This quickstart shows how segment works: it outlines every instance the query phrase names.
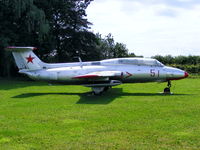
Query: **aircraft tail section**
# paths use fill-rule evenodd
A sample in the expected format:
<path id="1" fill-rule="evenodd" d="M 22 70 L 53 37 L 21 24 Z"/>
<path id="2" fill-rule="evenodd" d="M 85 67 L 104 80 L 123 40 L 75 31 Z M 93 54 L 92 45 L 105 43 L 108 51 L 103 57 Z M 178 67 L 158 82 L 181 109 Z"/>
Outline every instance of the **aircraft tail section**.
<path id="1" fill-rule="evenodd" d="M 21 70 L 35 70 L 42 69 L 42 66 L 43 62 L 32 52 L 37 48 L 31 47 L 7 47 L 6 50 L 11 51 L 14 57 L 16 64 L 20 71 Z"/>

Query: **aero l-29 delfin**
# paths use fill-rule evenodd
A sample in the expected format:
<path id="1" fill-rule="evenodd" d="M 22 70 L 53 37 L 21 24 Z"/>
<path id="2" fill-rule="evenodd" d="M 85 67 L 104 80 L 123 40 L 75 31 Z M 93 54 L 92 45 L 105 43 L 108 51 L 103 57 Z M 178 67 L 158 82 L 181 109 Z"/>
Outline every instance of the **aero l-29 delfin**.
<path id="1" fill-rule="evenodd" d="M 19 69 L 19 73 L 27 75 L 31 78 L 35 80 L 41 80 L 58 82 L 64 84 L 78 85 L 82 85 L 87 87 L 91 87 L 94 94 L 100 94 L 109 89 L 110 87 L 122 84 L 123 83 L 134 83 L 157 82 L 168 82 L 168 86 L 164 89 L 164 93 L 170 93 L 171 80 L 177 80 L 182 79 L 188 77 L 188 73 L 182 70 L 176 68 L 168 67 L 164 65 L 155 59 L 137 58 L 120 58 L 108 59 L 100 61 L 84 62 L 80 61 L 75 63 L 63 63 L 49 64 L 42 61 L 33 53 L 34 47 L 7 47 L 6 50 L 12 51 L 16 64 Z"/>

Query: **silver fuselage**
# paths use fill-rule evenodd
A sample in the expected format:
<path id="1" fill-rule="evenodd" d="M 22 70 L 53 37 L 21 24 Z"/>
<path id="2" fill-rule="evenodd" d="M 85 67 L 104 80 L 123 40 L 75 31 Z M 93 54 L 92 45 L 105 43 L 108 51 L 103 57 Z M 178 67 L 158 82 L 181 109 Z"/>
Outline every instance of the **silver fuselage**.
<path id="1" fill-rule="evenodd" d="M 134 83 L 155 82 L 164 82 L 170 80 L 177 80 L 186 77 L 185 73 L 186 72 L 179 69 L 165 66 L 157 66 L 135 65 L 105 63 L 102 61 L 100 65 L 92 65 L 96 63 L 89 62 L 83 63 L 80 67 L 80 63 L 74 63 L 70 66 L 70 65 L 66 67 L 57 67 L 60 66 L 55 64 L 56 68 L 52 67 L 49 67 L 49 69 L 34 70 L 30 71 L 22 70 L 20 72 L 25 74 L 29 76 L 31 78 L 35 80 L 55 81 L 67 84 L 85 84 L 94 82 L 98 82 L 112 80 L 118 80 L 122 82 L 123 83 Z M 87 74 L 91 72 L 98 72 L 101 71 L 117 71 L 121 72 L 121 74 L 111 77 L 104 78 L 100 78 L 79 79 L 73 78 L 76 76 Z"/>
<path id="2" fill-rule="evenodd" d="M 89 87 L 91 87 L 96 94 L 102 93 L 104 91 L 113 86 L 119 85 L 123 83 L 133 83 L 156 82 L 163 82 L 168 81 L 168 88 L 170 88 L 171 84 L 170 80 L 176 80 L 186 78 L 188 75 L 188 73 L 179 69 L 165 66 L 162 63 L 155 59 L 147 58 L 138 58 L 134 57 L 126 58 L 118 58 L 102 60 L 103 61 L 83 62 L 79 57 L 79 62 L 73 63 L 61 63 L 53 64 L 45 63 L 38 58 L 34 53 L 35 47 L 20 47 L 12 46 L 6 48 L 7 51 L 11 51 L 14 57 L 15 61 L 20 73 L 27 75 L 31 78 L 35 80 L 42 80 L 52 82 L 58 82 L 64 84 L 80 84 Z"/>

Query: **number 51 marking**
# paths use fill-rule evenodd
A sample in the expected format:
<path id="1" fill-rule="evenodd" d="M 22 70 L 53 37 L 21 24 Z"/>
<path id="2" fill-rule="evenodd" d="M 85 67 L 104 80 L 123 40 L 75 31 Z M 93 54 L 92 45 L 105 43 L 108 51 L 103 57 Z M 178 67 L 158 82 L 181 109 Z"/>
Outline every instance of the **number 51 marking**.
<path id="1" fill-rule="evenodd" d="M 159 77 L 160 75 L 160 71 L 158 70 L 159 71 L 155 71 L 155 69 L 151 69 L 150 72 L 150 76 L 153 77 Z M 156 74 L 157 74 L 157 75 L 156 76 Z"/>

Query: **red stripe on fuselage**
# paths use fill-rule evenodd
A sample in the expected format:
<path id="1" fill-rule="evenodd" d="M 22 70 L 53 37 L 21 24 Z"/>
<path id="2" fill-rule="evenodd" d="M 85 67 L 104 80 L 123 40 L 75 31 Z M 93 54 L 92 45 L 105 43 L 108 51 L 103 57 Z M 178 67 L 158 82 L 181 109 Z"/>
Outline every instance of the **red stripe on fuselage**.
<path id="1" fill-rule="evenodd" d="M 72 78 L 78 79 L 83 78 L 91 78 L 100 77 L 97 75 L 81 75 L 83 76 L 78 76 Z"/>

